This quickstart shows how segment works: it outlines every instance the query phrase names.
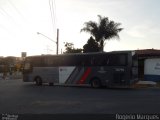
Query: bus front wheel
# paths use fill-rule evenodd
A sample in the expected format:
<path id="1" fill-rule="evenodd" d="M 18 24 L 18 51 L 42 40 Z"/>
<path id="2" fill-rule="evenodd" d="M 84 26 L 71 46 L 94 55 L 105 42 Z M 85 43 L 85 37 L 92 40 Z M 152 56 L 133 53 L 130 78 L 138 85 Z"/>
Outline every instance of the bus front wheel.
<path id="1" fill-rule="evenodd" d="M 37 86 L 41 86 L 42 84 L 42 79 L 40 77 L 36 77 L 35 80 Z"/>
<path id="2" fill-rule="evenodd" d="M 99 79 L 97 78 L 95 78 L 91 80 L 91 87 L 94 88 L 100 88 L 101 87 L 101 83 Z"/>

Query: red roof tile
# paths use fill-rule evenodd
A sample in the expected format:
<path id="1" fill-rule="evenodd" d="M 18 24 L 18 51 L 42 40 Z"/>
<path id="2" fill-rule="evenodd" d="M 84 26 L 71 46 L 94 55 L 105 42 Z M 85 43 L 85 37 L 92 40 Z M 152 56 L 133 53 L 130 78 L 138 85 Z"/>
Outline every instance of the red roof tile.
<path id="1" fill-rule="evenodd" d="M 140 50 L 136 50 L 137 55 L 160 55 L 160 50 L 156 49 L 144 49 Z"/>

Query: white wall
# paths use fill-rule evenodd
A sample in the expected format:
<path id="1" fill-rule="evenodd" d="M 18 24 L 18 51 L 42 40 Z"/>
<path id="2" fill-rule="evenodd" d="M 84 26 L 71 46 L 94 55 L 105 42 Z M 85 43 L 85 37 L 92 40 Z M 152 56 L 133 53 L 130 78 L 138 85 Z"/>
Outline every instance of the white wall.
<path id="1" fill-rule="evenodd" d="M 160 58 L 154 58 L 152 59 L 146 59 L 144 63 L 144 74 L 147 75 L 160 75 Z"/>

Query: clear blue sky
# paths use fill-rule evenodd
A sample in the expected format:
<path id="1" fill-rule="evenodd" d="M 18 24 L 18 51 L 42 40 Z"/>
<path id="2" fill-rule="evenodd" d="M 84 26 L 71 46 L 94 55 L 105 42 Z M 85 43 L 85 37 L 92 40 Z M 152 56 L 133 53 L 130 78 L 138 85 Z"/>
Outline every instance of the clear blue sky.
<path id="1" fill-rule="evenodd" d="M 160 0 L 0 0 L 0 40 L 1 44 L 0 51 L 0 56 L 7 56 L 11 55 L 16 56 L 20 56 L 22 52 L 26 52 L 30 55 L 43 54 L 47 54 L 56 53 L 56 44 L 41 35 L 37 35 L 37 32 L 40 32 L 56 41 L 56 28 L 58 27 L 60 30 L 60 49 L 64 50 L 64 42 L 73 42 L 75 47 L 82 48 L 87 41 L 90 35 L 86 33 L 80 33 L 80 30 L 83 26 L 84 22 L 91 21 L 89 20 L 97 21 L 97 15 L 100 15 L 108 17 L 111 20 L 122 23 L 121 27 L 125 28 L 120 34 L 120 40 L 115 40 L 107 41 L 105 47 L 105 51 L 122 50 L 147 49 L 153 48 L 160 49 Z M 53 1 L 53 5 L 55 14 L 53 14 L 54 18 L 52 23 L 50 9 L 49 5 L 49 1 Z"/>

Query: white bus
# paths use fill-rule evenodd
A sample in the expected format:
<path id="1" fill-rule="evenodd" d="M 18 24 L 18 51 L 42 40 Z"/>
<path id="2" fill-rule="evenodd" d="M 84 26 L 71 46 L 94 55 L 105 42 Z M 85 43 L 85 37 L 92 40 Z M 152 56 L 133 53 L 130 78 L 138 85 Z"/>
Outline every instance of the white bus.
<path id="1" fill-rule="evenodd" d="M 32 56 L 26 57 L 24 64 L 23 77 L 23 81 L 26 82 L 34 82 L 38 85 L 42 85 L 44 83 L 49 83 L 49 85 L 88 85 L 92 87 L 97 88 L 104 86 L 111 87 L 129 87 L 135 83 L 138 79 L 138 64 L 136 56 L 133 51 L 114 51 L 116 52 L 112 52 L 90 53 L 80 53 L 68 54 L 54 55 L 50 55 Z"/>

